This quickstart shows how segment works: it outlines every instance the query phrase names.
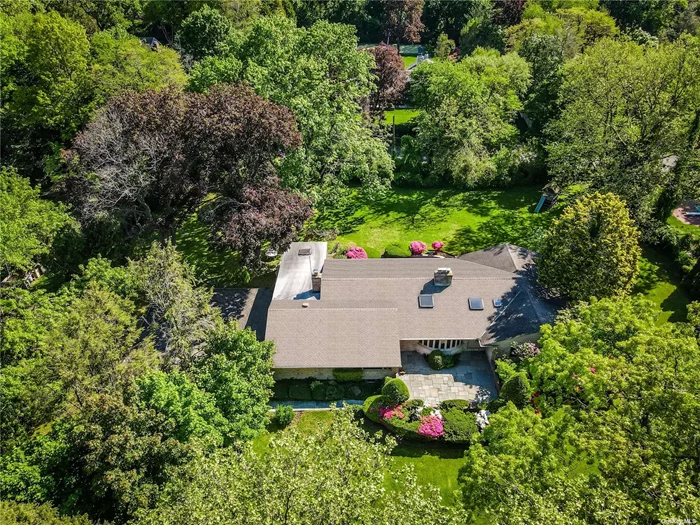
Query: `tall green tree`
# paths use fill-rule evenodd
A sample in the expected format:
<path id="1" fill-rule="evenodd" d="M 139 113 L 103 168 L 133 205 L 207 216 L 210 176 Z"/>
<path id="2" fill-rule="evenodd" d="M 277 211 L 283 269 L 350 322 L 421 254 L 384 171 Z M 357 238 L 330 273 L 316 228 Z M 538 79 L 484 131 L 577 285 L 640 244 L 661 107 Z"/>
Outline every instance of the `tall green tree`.
<path id="1" fill-rule="evenodd" d="M 162 347 L 167 366 L 177 366 L 183 369 L 189 368 L 194 360 L 202 355 L 204 342 L 207 332 L 212 329 L 219 312 L 211 306 L 213 291 L 198 286 L 192 270 L 173 245 L 169 243 L 164 246 L 154 242 L 146 255 L 141 259 L 133 263 L 132 270 L 138 277 L 141 290 L 148 304 L 152 319 L 150 329 Z"/>
<path id="2" fill-rule="evenodd" d="M 50 251 L 53 241 L 60 230 L 71 225 L 72 221 L 65 206 L 40 198 L 40 188 L 31 186 L 30 181 L 18 175 L 17 170 L 11 167 L 3 166 L 0 171 L 0 273 L 6 275 L 15 271 L 27 271 Z"/>
<path id="3" fill-rule="evenodd" d="M 212 395 L 216 406 L 230 423 L 230 434 L 233 439 L 240 440 L 250 439 L 265 427 L 268 415 L 268 402 L 272 393 L 271 389 L 274 384 L 272 373 L 274 344 L 268 341 L 257 341 L 255 333 L 250 330 L 238 330 L 234 322 L 220 323 L 207 334 L 205 355 L 197 362 L 192 374 L 200 388 Z"/>
<path id="4" fill-rule="evenodd" d="M 178 35 L 180 45 L 184 53 L 188 54 L 195 60 L 200 60 L 207 56 L 226 53 L 231 37 L 232 23 L 218 10 L 205 5 L 202 8 L 188 16 L 184 21 Z"/>
<path id="5" fill-rule="evenodd" d="M 191 463 L 173 478 L 154 510 L 140 513 L 138 523 L 145 525 L 158 523 L 167 525 L 203 523 L 248 524 L 284 523 L 299 524 L 310 522 L 368 524 L 373 523 L 448 524 L 457 522 L 455 513 L 440 505 L 437 492 L 418 485 L 414 474 L 409 471 L 397 472 L 391 468 L 389 454 L 393 444 L 383 444 L 359 428 L 349 409 L 333 411 L 331 422 L 310 436 L 304 435 L 294 425 L 273 440 L 263 455 L 247 448 L 240 453 L 230 450 L 223 450 L 211 457 L 201 457 Z M 390 492 L 385 488 L 387 478 L 397 480 L 396 489 Z"/>
<path id="6" fill-rule="evenodd" d="M 372 56 L 357 50 L 357 39 L 351 26 L 318 22 L 307 28 L 298 28 L 288 19 L 272 17 L 256 20 L 242 43 L 228 56 L 209 57 L 195 66 L 191 72 L 190 88 L 205 92 L 215 82 L 246 81 L 261 96 L 291 109 L 296 116 L 304 147 L 287 155 L 279 169 L 283 182 L 291 187 L 316 194 L 359 180 L 367 189 L 385 185 L 392 175 L 393 165 L 384 143 L 371 123 L 363 119 L 360 102 L 373 92 Z"/>
<path id="7" fill-rule="evenodd" d="M 573 300 L 585 300 L 591 297 L 600 298 L 629 293 L 638 270 L 637 266 L 641 251 L 639 244 L 639 231 L 635 226 L 623 201 L 613 193 L 603 194 L 595 193 L 582 197 L 565 209 L 561 216 L 555 220 L 544 238 L 538 270 L 540 283 Z"/>
<path id="8" fill-rule="evenodd" d="M 577 182 L 587 182 L 593 190 L 613 191 L 626 200 L 635 219 L 645 222 L 652 216 L 659 195 L 669 184 L 676 183 L 671 167 L 676 157 L 698 157 L 688 138 L 694 133 L 693 124 L 700 108 L 700 78 L 696 73 L 700 67 L 700 39 L 686 36 L 673 43 L 646 48 L 635 43 L 605 39 L 590 48 L 581 56 L 566 64 L 560 102 L 563 108 L 560 118 L 551 123 L 548 164 L 550 172 L 561 185 Z"/>
<path id="9" fill-rule="evenodd" d="M 513 160 L 511 148 L 515 145 L 518 133 L 513 123 L 515 111 L 522 107 L 522 98 L 530 80 L 529 68 L 525 60 L 514 54 L 501 55 L 493 50 L 477 50 L 473 55 L 455 63 L 442 61 L 418 66 L 411 75 L 411 95 L 415 105 L 421 111 L 416 120 L 417 142 L 423 156 L 430 159 L 429 169 L 432 176 L 466 187 L 478 185 L 496 185 L 508 180 L 510 166 Z"/>

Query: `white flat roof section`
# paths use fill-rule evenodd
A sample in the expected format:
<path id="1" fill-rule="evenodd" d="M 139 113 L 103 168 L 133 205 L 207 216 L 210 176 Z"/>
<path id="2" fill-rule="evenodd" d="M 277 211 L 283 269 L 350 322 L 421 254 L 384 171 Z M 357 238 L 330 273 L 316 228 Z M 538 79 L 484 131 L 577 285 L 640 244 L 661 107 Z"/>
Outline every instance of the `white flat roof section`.
<path id="1" fill-rule="evenodd" d="M 280 264 L 272 300 L 298 300 L 319 299 L 318 294 L 313 294 L 311 276 L 314 269 L 322 270 L 327 254 L 327 242 L 294 242 L 284 254 Z"/>

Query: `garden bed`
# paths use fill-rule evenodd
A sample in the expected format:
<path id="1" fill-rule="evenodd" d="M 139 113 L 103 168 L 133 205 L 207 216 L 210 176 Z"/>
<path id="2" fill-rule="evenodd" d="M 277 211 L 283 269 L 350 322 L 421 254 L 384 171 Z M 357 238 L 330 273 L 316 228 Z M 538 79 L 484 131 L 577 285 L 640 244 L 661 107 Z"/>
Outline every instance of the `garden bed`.
<path id="1" fill-rule="evenodd" d="M 319 380 L 308 378 L 310 379 L 299 379 L 277 380 L 273 388 L 273 400 L 280 401 L 340 401 L 345 399 L 360 400 L 379 393 L 383 384 L 382 380 L 375 380 L 340 382 L 333 380 Z"/>

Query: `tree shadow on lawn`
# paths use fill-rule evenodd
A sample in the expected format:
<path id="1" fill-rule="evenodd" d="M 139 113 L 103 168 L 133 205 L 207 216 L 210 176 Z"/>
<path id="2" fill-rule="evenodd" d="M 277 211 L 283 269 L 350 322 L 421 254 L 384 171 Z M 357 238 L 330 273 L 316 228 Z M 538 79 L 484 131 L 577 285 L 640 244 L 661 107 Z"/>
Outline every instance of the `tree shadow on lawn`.
<path id="1" fill-rule="evenodd" d="M 455 253 L 465 253 L 507 243 L 514 244 L 529 249 L 537 251 L 540 246 L 541 240 L 555 215 L 550 211 L 537 214 L 515 210 L 505 210 L 501 213 L 491 217 L 476 226 L 466 226 L 459 229 L 447 242 L 451 250 Z"/>
<path id="2" fill-rule="evenodd" d="M 686 321 L 687 311 L 687 305 L 690 301 L 690 297 L 681 283 L 681 276 L 673 261 L 668 257 L 648 246 L 642 246 L 642 258 L 639 263 L 640 269 L 633 289 L 633 293 L 645 295 L 650 300 L 654 302 L 665 312 L 671 312 L 668 321 L 675 322 L 681 322 Z M 664 300 L 659 300 L 665 295 Z"/>

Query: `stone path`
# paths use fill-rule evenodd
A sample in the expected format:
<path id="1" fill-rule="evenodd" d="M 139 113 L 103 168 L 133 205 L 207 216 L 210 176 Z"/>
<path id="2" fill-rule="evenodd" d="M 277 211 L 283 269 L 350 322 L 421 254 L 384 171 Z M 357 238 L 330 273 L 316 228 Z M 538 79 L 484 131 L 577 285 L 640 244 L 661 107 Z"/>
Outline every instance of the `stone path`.
<path id="1" fill-rule="evenodd" d="M 407 372 L 399 377 L 407 384 L 412 399 L 422 399 L 426 405 L 437 407 L 440 402 L 451 399 L 464 399 L 477 403 L 497 397 L 497 391 L 494 377 L 484 351 L 462 352 L 458 366 L 448 369 L 434 370 L 429 367 L 424 356 L 415 352 L 402 352 L 402 368 Z"/>

